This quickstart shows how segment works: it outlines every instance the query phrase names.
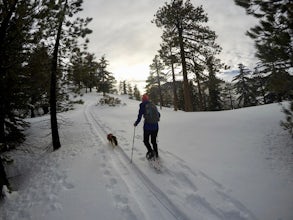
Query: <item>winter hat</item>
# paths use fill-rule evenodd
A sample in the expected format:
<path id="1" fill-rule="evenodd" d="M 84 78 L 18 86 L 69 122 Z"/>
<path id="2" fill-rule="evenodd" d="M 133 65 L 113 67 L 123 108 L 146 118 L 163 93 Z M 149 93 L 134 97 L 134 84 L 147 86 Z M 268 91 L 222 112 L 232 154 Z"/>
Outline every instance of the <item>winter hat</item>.
<path id="1" fill-rule="evenodd" d="M 142 101 L 145 102 L 143 101 L 148 101 L 149 99 L 148 95 L 146 94 L 145 93 L 142 97 Z"/>

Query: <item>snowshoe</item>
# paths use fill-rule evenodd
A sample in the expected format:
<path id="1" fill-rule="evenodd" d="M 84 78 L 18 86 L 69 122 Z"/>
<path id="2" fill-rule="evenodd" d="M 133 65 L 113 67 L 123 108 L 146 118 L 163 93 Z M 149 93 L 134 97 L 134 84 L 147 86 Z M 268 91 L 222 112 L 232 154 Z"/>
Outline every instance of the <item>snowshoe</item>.
<path id="1" fill-rule="evenodd" d="M 148 151 L 146 155 L 147 160 L 151 160 L 155 155 L 153 151 Z"/>

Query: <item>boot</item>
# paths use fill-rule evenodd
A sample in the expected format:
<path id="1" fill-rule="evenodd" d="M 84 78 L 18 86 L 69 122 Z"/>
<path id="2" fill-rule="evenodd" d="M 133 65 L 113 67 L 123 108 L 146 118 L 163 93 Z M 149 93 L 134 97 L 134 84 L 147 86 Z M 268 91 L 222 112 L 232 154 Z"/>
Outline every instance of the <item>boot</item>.
<path id="1" fill-rule="evenodd" d="M 155 155 L 153 151 L 148 151 L 146 155 L 147 160 L 148 160 L 152 159 Z"/>

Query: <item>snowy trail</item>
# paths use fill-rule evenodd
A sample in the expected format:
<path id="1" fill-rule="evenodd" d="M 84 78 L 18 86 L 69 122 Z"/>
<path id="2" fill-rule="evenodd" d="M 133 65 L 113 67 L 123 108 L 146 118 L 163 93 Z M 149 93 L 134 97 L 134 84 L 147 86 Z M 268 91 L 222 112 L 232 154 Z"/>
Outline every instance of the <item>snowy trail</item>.
<path id="1" fill-rule="evenodd" d="M 256 219 L 250 211 L 245 208 L 242 204 L 228 195 L 225 191 L 224 187 L 217 183 L 202 172 L 195 173 L 179 158 L 169 152 L 160 151 L 164 166 L 162 174 L 158 174 L 148 166 L 143 153 L 139 153 L 140 159 L 132 164 L 129 163 L 130 158 L 124 149 L 123 143 L 127 145 L 122 139 L 121 145 L 111 152 L 111 162 L 121 176 L 131 193 L 131 197 L 139 204 L 142 204 L 141 210 L 145 210 L 153 205 L 145 206 L 149 202 L 144 197 L 145 194 L 151 194 L 152 197 L 151 202 L 164 214 L 158 214 L 156 210 L 147 210 L 146 213 L 151 213 L 155 216 L 148 216 L 147 219 L 213 219 L 217 220 L 220 219 L 225 220 L 229 219 L 233 220 Z M 86 116 L 91 125 L 94 134 L 97 134 L 102 141 L 104 145 L 107 145 L 106 134 L 113 131 L 98 116 L 93 105 L 88 105 L 85 111 Z M 166 213 L 170 215 L 168 218 L 163 217 Z M 210 187 L 208 192 L 206 189 L 207 183 Z"/>
<path id="2" fill-rule="evenodd" d="M 185 219 L 184 214 L 180 212 L 164 194 L 143 174 L 135 164 L 130 164 L 130 159 L 124 151 L 118 145 L 114 150 L 110 152 L 111 162 L 113 166 L 123 180 L 127 187 L 129 191 L 124 195 L 121 194 L 115 198 L 125 198 L 125 201 L 134 200 L 139 205 L 140 209 L 143 213 L 145 219 Z M 109 146 L 106 136 L 108 132 L 106 130 L 101 124 L 91 111 L 92 105 L 88 105 L 85 109 L 85 113 L 87 120 L 91 125 L 92 133 L 94 135 L 98 135 L 100 142 L 102 147 Z M 107 168 L 104 162 L 101 167 L 105 167 L 105 172 L 111 176 L 112 176 L 112 182 L 116 182 L 113 178 L 113 174 L 109 173 L 112 172 Z M 101 153 L 104 159 L 110 155 L 104 155 L 107 152 L 104 149 L 99 149 L 99 153 Z M 136 217 L 132 219 L 141 219 Z M 141 178 L 137 178 L 138 175 Z M 107 153 L 109 154 L 109 150 Z"/>
<path id="3" fill-rule="evenodd" d="M 290 176 L 283 175 L 283 180 L 267 167 L 267 158 L 261 159 L 258 147 L 266 133 L 257 133 L 249 143 L 250 132 L 243 136 L 237 136 L 237 140 L 232 143 L 226 140 L 229 124 L 235 132 L 252 130 L 251 122 L 227 123 L 229 119 L 239 118 L 244 120 L 247 113 L 255 115 L 256 129 L 262 116 L 264 121 L 272 117 L 257 113 L 258 109 L 218 113 L 210 121 L 206 122 L 209 113 L 174 113 L 169 109 L 163 109 L 159 135 L 159 153 L 162 165 L 162 172 L 157 172 L 149 164 L 145 157 L 146 150 L 143 144 L 142 124 L 136 129 L 133 156 L 133 163 L 130 163 L 133 137 L 133 126 L 131 121 L 135 119 L 139 102 L 131 100 L 127 97 L 119 96 L 125 103 L 115 107 L 105 106 L 97 104 L 101 95 L 94 93 L 85 95 L 85 105 L 78 105 L 75 110 L 59 114 L 62 148 L 54 152 L 47 152 L 51 142 L 48 116 L 31 119 L 32 127 L 27 131 L 28 139 L 22 147 L 23 151 L 14 152 L 15 164 L 21 172 L 18 191 L 9 194 L 6 200 L 0 202 L 0 220 L 68 220 L 94 220 L 98 219 L 107 220 L 151 220 L 155 219 L 166 220 L 221 220 L 292 219 L 292 186 L 288 181 Z M 118 138 L 119 146 L 114 148 L 107 142 L 107 133 L 112 133 Z M 214 130 L 215 118 L 219 120 L 218 127 L 225 126 L 222 130 Z M 218 135 L 214 140 L 206 138 L 211 131 Z M 176 134 L 187 128 L 191 130 L 186 132 L 186 136 Z M 255 176 L 250 167 L 258 174 L 265 174 L 266 178 Z M 224 175 L 226 181 L 219 182 L 220 175 Z M 248 153 L 249 161 L 242 159 Z M 243 184 L 233 186 L 239 181 L 244 181 Z M 246 192 L 241 196 L 237 195 L 238 192 Z M 269 213 L 267 207 L 274 207 Z M 269 183 L 263 191 L 264 183 Z M 233 175 L 237 171 L 236 180 Z M 202 141 L 201 132 L 204 128 Z M 258 196 L 266 196 L 262 199 Z M 273 197 L 275 201 L 268 199 Z"/>

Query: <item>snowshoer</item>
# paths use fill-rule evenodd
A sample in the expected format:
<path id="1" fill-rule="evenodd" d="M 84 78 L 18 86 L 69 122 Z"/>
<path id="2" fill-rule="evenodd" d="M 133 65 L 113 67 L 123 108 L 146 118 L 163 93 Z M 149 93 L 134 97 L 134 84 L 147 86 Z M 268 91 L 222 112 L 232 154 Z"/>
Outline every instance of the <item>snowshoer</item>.
<path id="1" fill-rule="evenodd" d="M 147 149 L 147 151 L 146 158 L 149 160 L 155 156 L 157 159 L 159 156 L 158 151 L 157 140 L 157 136 L 159 128 L 158 123 L 158 122 L 160 118 L 160 114 L 157 109 L 157 108 L 154 104 L 149 101 L 149 98 L 147 94 L 142 95 L 142 103 L 140 103 L 139 107 L 139 111 L 137 119 L 134 124 L 134 126 L 136 126 L 140 123 L 142 116 L 144 116 L 143 137 L 144 135 L 143 141 Z M 152 148 L 149 141 L 150 136 L 151 140 Z"/>

